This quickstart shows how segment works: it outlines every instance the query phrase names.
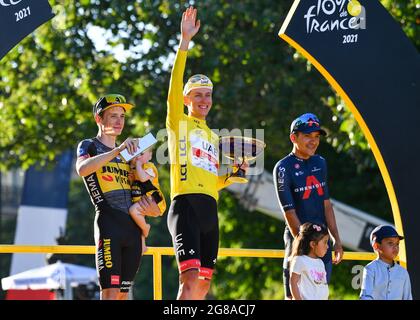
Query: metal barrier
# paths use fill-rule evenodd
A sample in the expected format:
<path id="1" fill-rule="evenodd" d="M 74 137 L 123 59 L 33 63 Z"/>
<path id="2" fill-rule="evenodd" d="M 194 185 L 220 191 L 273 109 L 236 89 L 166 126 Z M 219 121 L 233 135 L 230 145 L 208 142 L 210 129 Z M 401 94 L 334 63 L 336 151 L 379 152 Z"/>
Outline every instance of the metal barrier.
<path id="1" fill-rule="evenodd" d="M 49 253 L 72 254 L 95 254 L 95 246 L 56 245 L 58 246 L 32 245 L 0 245 L 0 253 Z M 148 249 L 143 255 L 153 255 L 153 263 L 154 297 L 155 300 L 162 300 L 162 255 L 174 255 L 174 249 L 170 247 L 148 247 Z M 248 257 L 253 258 L 257 257 L 268 258 L 284 258 L 284 250 L 256 249 L 245 249 L 219 248 L 218 257 Z M 367 252 L 345 252 L 342 260 L 373 260 L 376 258 L 376 254 Z"/>

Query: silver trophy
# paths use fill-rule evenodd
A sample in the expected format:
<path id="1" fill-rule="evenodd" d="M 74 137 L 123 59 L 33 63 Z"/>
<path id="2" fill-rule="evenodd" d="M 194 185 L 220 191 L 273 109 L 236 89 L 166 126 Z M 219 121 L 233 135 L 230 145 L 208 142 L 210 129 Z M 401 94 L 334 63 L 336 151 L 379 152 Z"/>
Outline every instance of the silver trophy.
<path id="1" fill-rule="evenodd" d="M 244 162 L 248 162 L 253 160 L 257 158 L 263 151 L 265 147 L 265 143 L 260 140 L 254 138 L 239 136 L 224 136 L 219 139 L 219 148 L 222 154 L 228 159 L 233 160 L 237 163 L 233 168 L 232 173 L 225 180 L 231 179 L 230 180 L 235 183 L 246 183 L 249 181 L 245 176 L 245 170 L 241 168 Z"/>

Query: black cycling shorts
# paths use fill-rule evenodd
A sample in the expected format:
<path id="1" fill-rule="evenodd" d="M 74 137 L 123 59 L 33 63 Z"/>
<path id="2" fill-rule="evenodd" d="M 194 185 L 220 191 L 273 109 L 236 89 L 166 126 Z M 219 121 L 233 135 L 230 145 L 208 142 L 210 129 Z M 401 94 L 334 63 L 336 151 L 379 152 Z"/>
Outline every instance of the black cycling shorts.
<path id="1" fill-rule="evenodd" d="M 95 232 L 95 241 L 96 249 L 95 253 L 96 261 L 96 265 L 99 275 L 99 281 L 101 289 L 120 288 L 120 292 L 128 292 L 132 284 L 139 267 L 142 254 L 141 235 L 141 230 L 127 213 L 111 208 L 96 214 L 94 226 Z"/>
<path id="2" fill-rule="evenodd" d="M 217 209 L 217 202 L 213 197 L 203 194 L 185 194 L 176 196 L 172 202 L 169 210 L 167 224 L 172 237 L 172 240 L 180 273 L 190 269 L 195 269 L 199 270 L 199 278 L 211 279 L 216 262 L 219 245 L 219 233 Z"/>

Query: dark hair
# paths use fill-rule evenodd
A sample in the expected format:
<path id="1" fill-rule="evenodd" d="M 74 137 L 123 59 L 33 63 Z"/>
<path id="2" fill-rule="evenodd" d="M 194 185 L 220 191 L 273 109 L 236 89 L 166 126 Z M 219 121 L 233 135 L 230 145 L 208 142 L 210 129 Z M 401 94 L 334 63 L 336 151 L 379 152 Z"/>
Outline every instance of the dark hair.
<path id="1" fill-rule="evenodd" d="M 307 223 L 302 224 L 299 229 L 299 233 L 293 242 L 293 247 L 291 257 L 304 255 L 308 255 L 311 249 L 310 244 L 311 241 L 315 241 L 317 244 L 325 235 L 329 235 L 328 230 L 324 224 L 318 224 L 310 222 L 305 222 Z"/>

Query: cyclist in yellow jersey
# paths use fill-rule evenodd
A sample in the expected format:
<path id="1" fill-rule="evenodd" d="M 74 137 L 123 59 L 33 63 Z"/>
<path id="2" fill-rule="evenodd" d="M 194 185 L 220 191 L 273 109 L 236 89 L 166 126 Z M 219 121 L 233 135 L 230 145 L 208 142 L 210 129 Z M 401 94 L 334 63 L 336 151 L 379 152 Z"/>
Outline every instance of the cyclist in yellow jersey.
<path id="1" fill-rule="evenodd" d="M 210 287 L 210 283 L 217 257 L 219 236 L 217 209 L 218 191 L 230 184 L 226 176 L 218 176 L 219 162 L 219 149 L 218 136 L 209 129 L 206 123 L 206 118 L 212 106 L 212 96 L 213 84 L 207 76 L 199 74 L 192 76 L 183 87 L 183 79 L 189 42 L 198 31 L 200 27 L 200 20 L 196 21 L 197 10 L 191 7 L 182 14 L 181 29 L 181 40 L 172 71 L 167 102 L 168 106 L 166 124 L 168 135 L 169 154 L 171 165 L 171 204 L 168 214 L 168 228 L 171 234 L 180 273 L 178 299 L 185 300 L 205 298 Z M 184 114 L 184 104 L 188 109 L 188 115 Z M 242 168 L 247 170 L 247 164 Z"/>

